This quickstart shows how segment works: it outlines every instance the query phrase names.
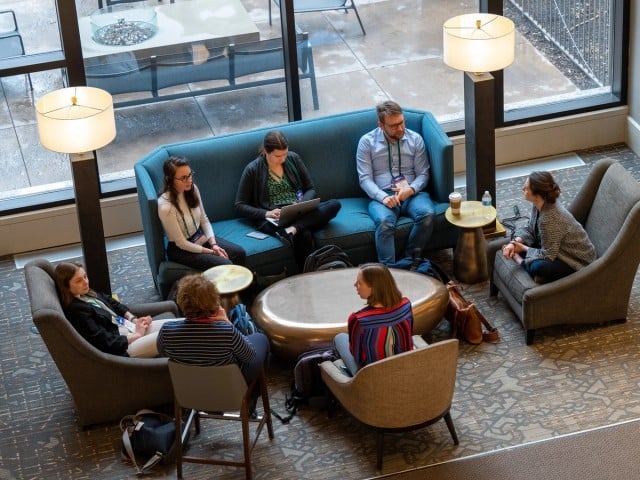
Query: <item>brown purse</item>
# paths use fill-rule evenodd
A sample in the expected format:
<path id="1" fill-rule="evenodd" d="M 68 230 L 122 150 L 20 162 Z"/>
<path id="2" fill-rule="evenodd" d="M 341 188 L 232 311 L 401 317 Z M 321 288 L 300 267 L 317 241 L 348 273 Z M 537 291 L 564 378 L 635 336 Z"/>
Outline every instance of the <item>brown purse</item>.
<path id="1" fill-rule="evenodd" d="M 499 331 L 489 323 L 484 316 L 477 308 L 473 302 L 470 302 L 464 298 L 458 285 L 454 281 L 449 281 L 446 286 L 449 293 L 449 302 L 445 316 L 452 326 L 452 331 L 451 336 L 463 339 L 469 343 L 474 344 L 479 344 L 483 341 L 490 342 L 495 342 L 499 340 Z M 487 331 L 483 332 L 483 324 Z"/>

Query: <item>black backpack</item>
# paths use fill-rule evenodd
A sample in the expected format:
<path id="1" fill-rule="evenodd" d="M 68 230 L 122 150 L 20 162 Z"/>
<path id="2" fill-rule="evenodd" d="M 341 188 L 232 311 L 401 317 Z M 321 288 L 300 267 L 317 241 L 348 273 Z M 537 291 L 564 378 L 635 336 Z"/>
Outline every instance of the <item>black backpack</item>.
<path id="1" fill-rule="evenodd" d="M 353 266 L 348 256 L 341 248 L 336 245 L 326 245 L 314 251 L 306 258 L 303 271 L 304 273 L 341 268 L 348 268 Z"/>
<path id="2" fill-rule="evenodd" d="M 301 405 L 307 405 L 313 408 L 326 408 L 328 405 L 328 393 L 327 388 L 322 380 L 319 364 L 325 361 L 333 361 L 337 359 L 336 351 L 332 348 L 320 348 L 300 354 L 294 368 L 294 379 L 291 386 L 291 393 L 285 397 L 285 406 L 289 415 L 284 418 L 272 411 L 274 415 L 286 425 L 296 413 Z"/>

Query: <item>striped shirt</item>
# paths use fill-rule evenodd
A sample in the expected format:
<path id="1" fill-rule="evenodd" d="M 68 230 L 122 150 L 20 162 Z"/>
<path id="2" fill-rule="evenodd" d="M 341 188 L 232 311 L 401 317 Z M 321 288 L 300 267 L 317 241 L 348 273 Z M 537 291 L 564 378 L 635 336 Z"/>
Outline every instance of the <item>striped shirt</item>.
<path id="1" fill-rule="evenodd" d="M 403 298 L 398 305 L 387 309 L 368 306 L 357 312 L 351 314 L 348 320 L 348 330 L 351 352 L 359 366 L 363 366 L 396 354 L 411 350 L 413 346 L 412 336 L 413 332 L 413 320 L 411 303 L 407 298 Z"/>
<path id="2" fill-rule="evenodd" d="M 525 259 L 526 264 L 530 264 L 533 260 L 542 259 L 552 261 L 557 258 L 576 271 L 593 262 L 596 258 L 595 248 L 581 224 L 563 207 L 556 202 L 552 204 L 545 202 L 540 211 L 533 205 L 529 223 L 522 229 L 518 231 L 516 235 L 522 238 L 524 244 L 529 246 Z"/>
<path id="3" fill-rule="evenodd" d="M 157 341 L 158 350 L 161 356 L 165 356 L 180 363 L 204 366 L 219 366 L 236 363 L 242 367 L 249 363 L 257 353 L 246 337 L 226 321 L 191 321 L 184 320 L 165 322 L 158 334 Z"/>

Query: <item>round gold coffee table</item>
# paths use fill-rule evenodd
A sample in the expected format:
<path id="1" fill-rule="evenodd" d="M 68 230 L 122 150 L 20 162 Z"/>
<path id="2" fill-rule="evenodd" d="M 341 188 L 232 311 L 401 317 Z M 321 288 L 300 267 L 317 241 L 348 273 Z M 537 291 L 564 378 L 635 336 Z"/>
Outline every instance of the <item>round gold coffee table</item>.
<path id="1" fill-rule="evenodd" d="M 365 303 L 356 293 L 354 285 L 358 268 L 350 268 L 315 272 L 289 277 L 274 284 L 265 290 L 256 298 L 253 311 L 255 323 L 269 336 L 273 353 L 288 360 L 296 360 L 299 354 L 317 348 L 332 346 L 333 337 L 338 333 L 347 331 L 347 320 L 350 314 L 364 307 Z M 403 270 L 392 269 L 392 273 L 402 294 L 411 300 L 414 314 L 414 334 L 424 334 L 430 332 L 442 319 L 447 308 L 449 296 L 446 287 L 440 282 L 425 275 Z"/>
<path id="2" fill-rule="evenodd" d="M 219 265 L 211 268 L 203 272 L 203 276 L 216 285 L 221 297 L 223 308 L 228 312 L 235 304 L 240 303 L 238 293 L 248 287 L 253 282 L 253 273 L 245 267 L 233 264 Z"/>
<path id="3" fill-rule="evenodd" d="M 445 213 L 445 217 L 452 224 L 458 226 L 461 230 L 454 254 L 454 277 L 462 283 L 477 283 L 488 279 L 486 251 L 486 242 L 482 228 L 496 220 L 496 209 L 492 206 L 484 207 L 480 201 L 463 201 L 461 205 L 460 215 L 453 215 L 449 206 Z"/>

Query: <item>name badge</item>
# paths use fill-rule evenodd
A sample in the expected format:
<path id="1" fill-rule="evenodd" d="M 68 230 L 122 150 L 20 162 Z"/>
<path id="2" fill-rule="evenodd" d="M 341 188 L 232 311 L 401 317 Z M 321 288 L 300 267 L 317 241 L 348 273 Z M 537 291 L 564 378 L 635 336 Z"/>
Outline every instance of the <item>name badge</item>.
<path id="1" fill-rule="evenodd" d="M 400 189 L 404 188 L 409 187 L 409 185 L 404 175 L 400 175 L 396 177 L 395 176 L 392 182 L 392 187 Z"/>

